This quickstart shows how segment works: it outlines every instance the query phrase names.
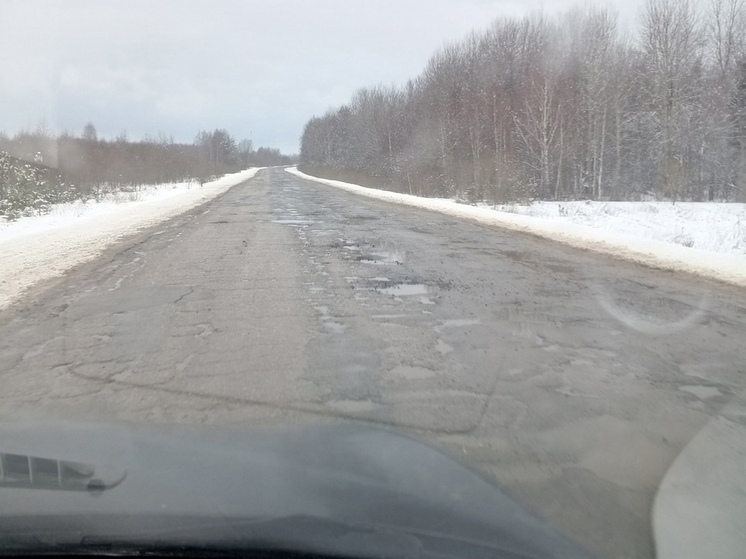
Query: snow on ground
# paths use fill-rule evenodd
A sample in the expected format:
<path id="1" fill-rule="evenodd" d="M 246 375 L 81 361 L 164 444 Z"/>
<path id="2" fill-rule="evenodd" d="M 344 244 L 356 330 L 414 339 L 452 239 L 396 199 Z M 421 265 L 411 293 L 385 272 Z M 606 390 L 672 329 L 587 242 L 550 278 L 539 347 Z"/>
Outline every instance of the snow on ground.
<path id="1" fill-rule="evenodd" d="M 422 208 L 503 228 L 527 233 L 657 268 L 691 273 L 746 287 L 746 204 L 631 202 L 542 202 L 524 206 L 472 206 L 445 199 L 426 198 L 364 187 L 348 183 L 309 176 L 293 168 L 287 168 L 288 173 L 373 198 Z"/>
<path id="2" fill-rule="evenodd" d="M 709 252 L 746 255 L 746 204 L 726 203 L 618 202 L 604 202 L 581 201 L 577 202 L 536 202 L 529 205 L 495 205 L 494 210 L 583 225 L 608 232 L 630 235 L 636 238 L 662 241 Z"/>
<path id="3" fill-rule="evenodd" d="M 259 169 L 252 168 L 206 183 L 201 187 L 195 182 L 144 186 L 132 193 L 121 192 L 108 195 L 100 202 L 78 202 L 56 205 L 49 214 L 21 218 L 13 222 L 7 222 L 0 218 L 0 308 L 7 306 L 33 284 L 61 275 L 75 266 L 101 254 L 106 247 L 121 238 L 180 214 L 223 193 L 233 186 L 254 176 Z"/>

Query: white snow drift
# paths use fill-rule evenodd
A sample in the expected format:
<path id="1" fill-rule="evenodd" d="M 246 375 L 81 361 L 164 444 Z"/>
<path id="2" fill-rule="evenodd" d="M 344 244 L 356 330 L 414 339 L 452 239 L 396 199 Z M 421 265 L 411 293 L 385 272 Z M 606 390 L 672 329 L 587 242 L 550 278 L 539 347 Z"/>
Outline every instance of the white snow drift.
<path id="1" fill-rule="evenodd" d="M 195 182 L 144 186 L 135 192 L 110 194 L 101 202 L 78 202 L 56 205 L 49 214 L 22 218 L 13 222 L 0 221 L 0 308 L 7 306 L 29 287 L 37 282 L 59 276 L 71 268 L 100 254 L 107 246 L 121 238 L 180 214 L 226 191 L 231 187 L 253 177 L 259 169 L 254 168 L 225 176 L 202 186 Z"/>
<path id="2" fill-rule="evenodd" d="M 304 174 L 293 167 L 285 169 L 294 175 L 376 199 L 418 207 L 507 229 L 525 232 L 580 248 L 592 250 L 657 268 L 692 273 L 746 287 L 746 204 L 635 202 L 540 202 L 525 206 L 471 206 L 448 199 L 433 199 L 369 188 L 344 182 L 318 178 Z"/>

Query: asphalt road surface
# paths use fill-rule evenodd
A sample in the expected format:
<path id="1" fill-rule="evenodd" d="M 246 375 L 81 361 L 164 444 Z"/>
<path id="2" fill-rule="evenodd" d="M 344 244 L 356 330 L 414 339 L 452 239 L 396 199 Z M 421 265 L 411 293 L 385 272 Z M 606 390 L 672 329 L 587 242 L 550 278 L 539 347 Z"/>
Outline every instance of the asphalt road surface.
<path id="1" fill-rule="evenodd" d="M 294 177 L 281 169 L 269 169 L 207 204 L 118 245 L 101 258 L 35 290 L 0 316 L 0 408 L 3 414 L 102 420 L 267 425 L 360 419 L 404 430 L 455 454 L 497 481 L 588 547 L 607 557 L 653 557 L 649 512 L 658 482 L 679 451 L 743 387 L 745 369 L 746 296 L 734 288 L 645 268 L 525 236 L 406 207 L 374 201 Z"/>

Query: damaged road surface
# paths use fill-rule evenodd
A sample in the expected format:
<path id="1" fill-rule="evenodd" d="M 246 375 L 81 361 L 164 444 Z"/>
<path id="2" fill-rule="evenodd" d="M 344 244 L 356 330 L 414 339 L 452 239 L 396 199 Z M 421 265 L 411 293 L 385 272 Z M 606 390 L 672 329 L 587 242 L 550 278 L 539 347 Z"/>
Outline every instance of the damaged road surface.
<path id="1" fill-rule="evenodd" d="M 363 198 L 271 168 L 217 199 L 120 244 L 94 262 L 81 266 L 61 280 L 33 289 L 25 299 L 0 313 L 0 400 L 3 417 L 263 425 L 361 420 L 410 433 L 454 454 L 499 483 L 586 546 L 605 557 L 654 557 L 649 513 L 659 481 L 682 448 L 743 387 L 746 296 L 734 288 L 644 268 L 556 244 L 431 213 Z"/>

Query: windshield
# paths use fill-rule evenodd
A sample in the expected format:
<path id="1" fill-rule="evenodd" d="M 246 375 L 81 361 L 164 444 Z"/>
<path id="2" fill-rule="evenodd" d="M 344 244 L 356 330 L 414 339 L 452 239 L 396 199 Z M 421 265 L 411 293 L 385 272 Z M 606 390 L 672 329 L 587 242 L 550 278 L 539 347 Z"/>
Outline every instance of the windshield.
<path id="1" fill-rule="evenodd" d="M 407 443 L 317 435 L 314 430 L 359 425 L 410 437 L 454 458 L 596 557 L 726 556 L 744 542 L 736 527 L 744 489 L 742 406 L 746 329 L 746 10 L 743 0 L 653 0 L 594 2 L 430 1 L 124 2 L 5 0 L 0 5 L 0 352 L 0 525 L 38 514 L 58 520 L 84 503 L 91 522 L 127 502 L 130 519 L 161 513 L 144 502 L 178 493 L 183 509 L 169 505 L 173 517 L 249 516 L 219 481 L 239 487 L 249 444 L 269 454 L 250 513 L 265 520 L 341 511 L 363 524 L 348 508 L 294 506 L 320 502 L 331 492 L 358 495 L 350 477 L 332 468 L 349 463 L 379 481 L 388 480 L 378 459 L 408 456 Z M 430 514 L 423 503 L 462 495 L 454 473 L 398 485 L 407 498 L 385 492 L 349 499 L 388 511 L 387 531 L 411 525 L 434 538 L 441 531 L 414 521 Z M 313 489 L 274 482 L 286 460 L 329 474 Z M 438 525 L 445 529 L 493 505 L 455 510 Z M 310 429 L 287 439 L 251 434 L 264 429 Z M 135 461 L 160 449 L 164 455 L 136 474 Z M 232 435 L 193 435 L 196 427 L 229 428 Z M 290 446 L 344 460 L 305 459 Z M 268 505 L 279 489 L 300 499 Z M 328 534 L 318 517 L 307 534 Z M 272 530 L 301 530 L 294 524 L 271 524 Z"/>

